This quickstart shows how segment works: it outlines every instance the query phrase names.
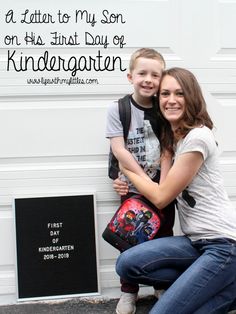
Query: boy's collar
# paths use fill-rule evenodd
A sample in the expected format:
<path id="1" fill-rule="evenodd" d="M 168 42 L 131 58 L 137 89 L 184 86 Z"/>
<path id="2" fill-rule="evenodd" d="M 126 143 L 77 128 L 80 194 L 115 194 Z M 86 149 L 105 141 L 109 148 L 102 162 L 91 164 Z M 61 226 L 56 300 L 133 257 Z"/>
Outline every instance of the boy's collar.
<path id="1" fill-rule="evenodd" d="M 152 108 L 153 108 L 156 101 L 156 97 L 154 95 L 152 98 L 152 107 L 145 107 L 137 103 L 134 99 L 131 93 L 130 98 L 130 100 L 133 105 L 137 108 L 141 110 L 152 110 Z"/>

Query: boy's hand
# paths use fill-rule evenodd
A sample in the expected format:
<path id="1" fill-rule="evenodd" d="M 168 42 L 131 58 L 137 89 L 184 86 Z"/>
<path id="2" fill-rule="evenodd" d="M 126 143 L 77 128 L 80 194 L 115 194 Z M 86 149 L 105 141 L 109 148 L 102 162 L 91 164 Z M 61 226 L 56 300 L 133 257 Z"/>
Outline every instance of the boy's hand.
<path id="1" fill-rule="evenodd" d="M 120 178 L 118 178 L 113 181 L 113 189 L 121 196 L 123 196 L 127 194 L 129 189 L 128 188 L 128 183 L 119 179 Z"/>

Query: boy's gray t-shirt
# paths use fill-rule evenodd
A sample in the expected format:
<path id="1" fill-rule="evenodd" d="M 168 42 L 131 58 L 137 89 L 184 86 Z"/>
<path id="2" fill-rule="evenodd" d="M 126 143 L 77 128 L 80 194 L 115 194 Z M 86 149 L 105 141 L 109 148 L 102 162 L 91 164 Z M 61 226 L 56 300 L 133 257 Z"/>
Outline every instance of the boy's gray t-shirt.
<path id="1" fill-rule="evenodd" d="M 149 118 L 152 115 L 153 109 L 151 108 L 146 109 L 130 101 L 131 107 L 131 120 L 130 127 L 127 140 L 126 147 L 134 157 L 147 174 L 153 179 L 157 174 L 160 169 L 160 143 L 157 137 L 154 132 Z M 106 133 L 106 137 L 109 138 L 123 136 L 123 128 L 120 119 L 119 115 L 118 102 L 112 102 L 108 108 L 107 117 Z M 129 191 L 137 193 L 137 191 L 133 185 L 129 181 Z"/>
<path id="2" fill-rule="evenodd" d="M 189 185 L 177 198 L 180 223 L 183 232 L 193 241 L 198 240 L 203 238 L 208 239 L 224 237 L 236 240 L 236 211 L 229 199 L 223 184 L 223 179 L 220 170 L 218 160 L 218 150 L 213 133 L 210 129 L 204 126 L 191 130 L 184 139 L 180 140 L 177 145 L 176 150 L 175 161 L 182 154 L 190 152 L 200 152 L 204 158 L 204 162 L 197 174 Z"/>

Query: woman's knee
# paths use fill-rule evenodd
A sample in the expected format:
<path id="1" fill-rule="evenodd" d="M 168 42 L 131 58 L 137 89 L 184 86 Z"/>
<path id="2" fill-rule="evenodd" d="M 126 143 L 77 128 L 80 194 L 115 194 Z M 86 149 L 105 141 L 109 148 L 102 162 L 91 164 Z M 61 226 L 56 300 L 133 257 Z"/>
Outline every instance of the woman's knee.
<path id="1" fill-rule="evenodd" d="M 116 262 L 116 271 L 118 275 L 122 278 L 126 278 L 129 271 L 131 267 L 134 267 L 134 261 L 132 256 L 130 256 L 130 249 L 121 254 L 118 258 Z"/>
<path id="2" fill-rule="evenodd" d="M 158 249 L 156 248 L 157 244 L 161 243 L 163 238 L 158 240 L 158 242 L 155 240 L 146 242 L 133 247 L 127 250 L 120 255 L 117 260 L 116 265 L 116 272 L 123 278 L 131 277 L 133 278 L 142 273 L 142 270 L 145 265 L 151 263 L 152 259 L 158 260 L 158 255 L 163 255 L 159 253 L 163 250 L 162 249 Z"/>
<path id="3" fill-rule="evenodd" d="M 191 251 L 192 247 L 189 240 L 184 237 L 168 237 L 164 238 L 157 239 L 143 243 L 131 248 L 124 252 L 118 257 L 116 265 L 116 270 L 119 275 L 123 278 L 137 278 L 137 276 L 141 276 L 143 272 L 152 272 L 164 267 L 173 267 L 179 260 L 179 263 L 183 264 L 183 260 L 187 259 L 188 260 L 194 255 Z"/>

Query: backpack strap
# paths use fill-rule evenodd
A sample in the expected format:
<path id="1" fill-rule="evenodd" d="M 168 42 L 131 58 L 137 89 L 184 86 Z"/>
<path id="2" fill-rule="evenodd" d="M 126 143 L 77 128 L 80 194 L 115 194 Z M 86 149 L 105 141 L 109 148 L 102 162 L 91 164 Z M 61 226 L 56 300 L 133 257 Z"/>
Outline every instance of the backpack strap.
<path id="1" fill-rule="evenodd" d="M 130 97 L 131 96 L 127 95 L 122 98 L 118 100 L 119 112 L 120 120 L 122 124 L 123 130 L 124 141 L 126 142 L 128 136 L 131 119 L 131 112 Z M 114 179 L 118 178 L 119 168 L 118 162 L 112 151 L 110 146 L 110 150 L 108 162 L 108 174 L 109 178 Z"/>
<path id="2" fill-rule="evenodd" d="M 120 118 L 123 128 L 124 139 L 126 143 L 126 141 L 128 136 L 130 126 L 131 118 L 131 110 L 130 99 L 130 95 L 127 95 L 122 98 L 118 100 L 119 112 Z"/>

